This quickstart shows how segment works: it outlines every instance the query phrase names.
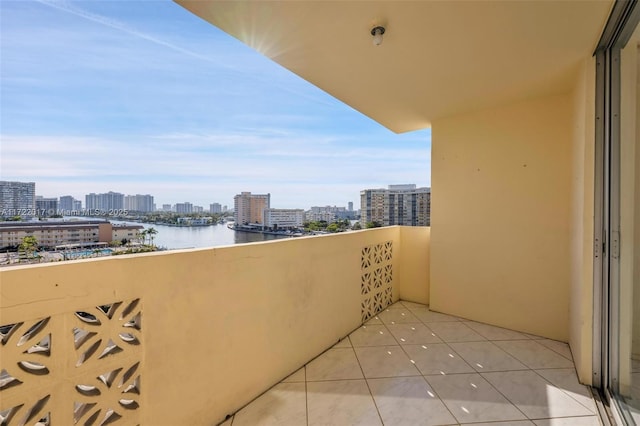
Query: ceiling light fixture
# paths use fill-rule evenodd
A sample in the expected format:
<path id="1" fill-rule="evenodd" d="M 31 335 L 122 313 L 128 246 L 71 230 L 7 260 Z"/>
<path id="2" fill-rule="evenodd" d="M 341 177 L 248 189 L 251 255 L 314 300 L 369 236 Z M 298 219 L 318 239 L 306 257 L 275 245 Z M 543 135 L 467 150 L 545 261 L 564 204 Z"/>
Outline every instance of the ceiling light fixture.
<path id="1" fill-rule="evenodd" d="M 371 34 L 373 37 L 373 43 L 375 46 L 379 46 L 383 41 L 383 35 L 385 32 L 385 28 L 381 26 L 376 26 L 371 30 Z"/>

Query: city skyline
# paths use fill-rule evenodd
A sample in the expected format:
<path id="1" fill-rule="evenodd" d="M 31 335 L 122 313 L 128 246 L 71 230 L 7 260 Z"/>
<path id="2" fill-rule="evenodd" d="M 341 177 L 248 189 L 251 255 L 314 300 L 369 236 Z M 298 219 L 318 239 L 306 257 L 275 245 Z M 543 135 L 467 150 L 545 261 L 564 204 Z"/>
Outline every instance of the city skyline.
<path id="1" fill-rule="evenodd" d="M 0 3 L 2 61 L 1 66 L 1 165 L 3 181 L 38 181 L 38 194 L 47 197 L 70 195 L 84 201 L 84 195 L 115 190 L 128 194 L 153 194 L 157 205 L 187 201 L 205 207 L 214 202 L 230 205 L 237 192 L 273 193 L 273 204 L 283 208 L 320 205 L 344 205 L 358 199 L 359 190 L 409 182 L 430 187 L 430 130 L 396 135 L 169 1 L 158 1 L 151 16 L 143 2 L 94 2 L 4 1 Z"/>

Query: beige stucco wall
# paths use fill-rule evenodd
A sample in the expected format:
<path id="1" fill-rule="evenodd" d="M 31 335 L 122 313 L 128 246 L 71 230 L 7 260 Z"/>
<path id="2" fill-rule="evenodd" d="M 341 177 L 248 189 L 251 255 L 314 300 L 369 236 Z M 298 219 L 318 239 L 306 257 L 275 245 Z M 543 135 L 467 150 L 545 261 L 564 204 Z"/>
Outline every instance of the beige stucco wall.
<path id="1" fill-rule="evenodd" d="M 147 425 L 209 425 L 217 423 L 328 348 L 361 324 L 361 257 L 363 248 L 391 241 L 393 245 L 393 301 L 404 291 L 418 301 L 426 291 L 411 286 L 426 286 L 428 228 L 389 227 L 334 235 L 218 248 L 135 255 L 34 266 L 5 268 L 0 271 L 0 326 L 23 321 L 25 328 L 44 317 L 51 318 L 43 333 L 52 333 L 52 354 L 42 362 L 52 370 L 48 376 L 27 377 L 24 384 L 0 392 L 0 410 L 37 398 L 40 393 L 53 395 L 46 405 L 60 424 L 71 424 L 71 401 L 77 398 L 73 385 L 127 364 L 141 361 L 141 382 L 140 409 L 128 414 L 139 416 L 136 421 Z M 142 316 L 141 345 L 130 348 L 120 342 L 117 333 L 122 329 L 108 321 L 100 337 L 113 339 L 125 348 L 124 352 L 88 364 L 87 370 L 74 364 L 78 356 L 71 343 L 71 325 L 79 322 L 72 313 L 104 304 L 140 298 Z M 24 356 L 19 352 L 3 352 L 3 366 L 13 364 Z M 99 401 L 106 406 L 115 403 L 111 392 Z"/>
<path id="2" fill-rule="evenodd" d="M 594 265 L 593 261 L 594 237 L 595 147 L 595 58 L 588 58 L 581 63 L 573 95 L 573 121 L 571 213 L 571 268 L 569 341 L 578 375 L 583 383 L 592 384 L 593 305 Z"/>
<path id="3" fill-rule="evenodd" d="M 400 227 L 401 253 L 399 257 L 399 295 L 401 299 L 418 303 L 429 304 L 430 254 L 430 235 L 431 229 L 428 227 Z"/>
<path id="4" fill-rule="evenodd" d="M 435 310 L 568 342 L 569 332 L 571 168 L 572 160 L 572 98 L 568 95 L 542 98 L 432 121 L 432 189 L 430 306 Z"/>

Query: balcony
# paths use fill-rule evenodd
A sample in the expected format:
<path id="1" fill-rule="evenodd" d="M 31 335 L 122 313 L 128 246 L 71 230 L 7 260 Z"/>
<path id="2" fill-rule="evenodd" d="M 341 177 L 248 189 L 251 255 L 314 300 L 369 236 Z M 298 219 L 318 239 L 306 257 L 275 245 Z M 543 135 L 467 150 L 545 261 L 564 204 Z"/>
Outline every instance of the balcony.
<path id="1" fill-rule="evenodd" d="M 225 425 L 260 424 L 414 424 L 417 417 L 427 425 L 509 420 L 543 424 L 599 424 L 589 390 L 578 383 L 567 344 L 532 335 L 537 318 L 518 332 L 427 310 L 430 288 L 430 228 L 393 227 L 334 235 L 207 249 L 179 251 L 6 268 L 1 271 L 0 316 L 1 347 L 0 414 L 6 424 L 86 424 L 209 425 L 227 421 Z M 563 332 L 550 329 L 545 337 Z M 558 423 L 548 419 L 564 418 Z"/>

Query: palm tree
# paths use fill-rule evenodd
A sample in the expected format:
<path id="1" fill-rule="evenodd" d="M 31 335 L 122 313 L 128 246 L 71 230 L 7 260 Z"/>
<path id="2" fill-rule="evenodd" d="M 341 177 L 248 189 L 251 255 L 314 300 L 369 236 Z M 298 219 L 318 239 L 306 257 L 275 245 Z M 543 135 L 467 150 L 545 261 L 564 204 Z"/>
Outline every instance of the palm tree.
<path id="1" fill-rule="evenodd" d="M 148 231 L 147 229 L 143 229 L 145 230 L 139 232 L 138 236 L 140 237 L 142 241 L 142 245 L 145 245 L 146 237 L 148 233 Z"/>
<path id="2" fill-rule="evenodd" d="M 152 227 L 148 229 L 147 228 L 146 232 L 149 236 L 150 240 L 150 244 L 153 248 L 154 245 L 153 242 L 155 235 L 159 232 L 154 228 Z"/>

